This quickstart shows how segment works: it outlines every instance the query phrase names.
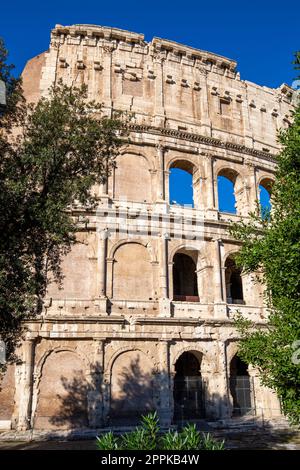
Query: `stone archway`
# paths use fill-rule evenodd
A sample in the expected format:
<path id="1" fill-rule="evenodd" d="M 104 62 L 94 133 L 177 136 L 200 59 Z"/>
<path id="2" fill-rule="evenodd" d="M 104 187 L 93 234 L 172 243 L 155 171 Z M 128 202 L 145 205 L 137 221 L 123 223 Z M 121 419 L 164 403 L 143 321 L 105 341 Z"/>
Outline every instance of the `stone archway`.
<path id="1" fill-rule="evenodd" d="M 232 416 L 235 417 L 240 416 L 249 415 L 253 414 L 252 395 L 252 385 L 251 378 L 248 371 L 248 365 L 244 361 L 240 359 L 238 355 L 235 355 L 232 359 L 230 363 L 230 392 L 232 397 L 233 403 Z"/>
<path id="2" fill-rule="evenodd" d="M 155 409 L 155 374 L 153 366 L 151 362 L 143 352 L 139 350 L 131 350 L 123 352 L 117 356 L 112 365 L 110 379 L 110 402 L 109 423 L 115 425 L 130 425 L 137 424 L 142 416 Z"/>
<path id="3" fill-rule="evenodd" d="M 226 260 L 225 265 L 225 275 L 226 291 L 227 303 L 232 304 L 245 304 L 243 290 L 243 285 L 241 273 L 241 269 L 237 267 L 234 259 L 234 255 L 229 255 Z"/>
<path id="4" fill-rule="evenodd" d="M 178 252 L 174 255 L 173 262 L 173 299 L 179 301 L 199 302 L 197 271 L 196 263 L 192 257 L 182 252 Z M 193 251 L 194 257 L 198 258 L 197 257 L 197 253 Z"/>
<path id="5" fill-rule="evenodd" d="M 176 422 L 191 419 L 200 419 L 204 417 L 204 404 L 201 371 L 201 363 L 202 357 L 201 353 L 190 351 L 186 351 L 180 355 L 175 364 L 175 372 L 173 393 L 174 403 L 174 421 Z"/>
<path id="6" fill-rule="evenodd" d="M 34 429 L 62 429 L 83 428 L 88 426 L 88 396 L 90 388 L 86 378 L 84 362 L 75 351 L 65 350 L 54 350 L 47 356 L 41 370 L 41 376 L 39 384 L 37 402 L 34 418 Z"/>

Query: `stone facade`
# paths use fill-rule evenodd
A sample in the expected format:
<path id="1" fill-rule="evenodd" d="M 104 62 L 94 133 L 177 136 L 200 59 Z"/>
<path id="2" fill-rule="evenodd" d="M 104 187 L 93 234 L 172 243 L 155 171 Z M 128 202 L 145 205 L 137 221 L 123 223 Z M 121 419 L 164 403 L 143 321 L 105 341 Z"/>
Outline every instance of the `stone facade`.
<path id="1" fill-rule="evenodd" d="M 73 214 L 79 221 L 78 242 L 64 261 L 65 278 L 62 289 L 50 285 L 42 316 L 28 325 L 27 337 L 19 351 L 24 363 L 8 371 L 1 394 L 0 425 L 20 429 L 96 428 L 132 423 L 146 410 L 157 409 L 163 424 L 190 418 L 225 419 L 235 415 L 237 401 L 234 380 L 241 376 L 247 382 L 250 413 L 272 417 L 280 415 L 279 402 L 272 392 L 262 387 L 253 368 L 239 372 L 241 365 L 233 366 L 237 351 L 238 335 L 232 324 L 237 309 L 258 324 L 264 324 L 266 317 L 261 288 L 251 276 L 237 272 L 232 258 L 240 245 L 229 236 L 228 227 L 231 222 L 247 215 L 255 206 L 260 184 L 269 190 L 273 179 L 275 164 L 274 156 L 278 151 L 276 130 L 289 125 L 294 92 L 286 85 L 272 89 L 241 80 L 234 61 L 217 55 L 158 38 L 145 43 L 143 35 L 117 29 L 88 25 L 56 26 L 52 32 L 49 50 L 28 62 L 23 73 L 24 87 L 28 101 L 35 101 L 60 79 L 69 85 L 88 84 L 88 97 L 102 103 L 104 112 L 109 116 L 113 108 L 134 112 L 130 128 L 130 142 L 125 143 L 117 159 L 117 165 L 107 184 L 95 189 L 99 199 L 98 210 L 87 212 L 74 203 Z M 181 168 L 193 175 L 194 208 L 170 204 L 169 176 L 171 168 Z M 219 175 L 227 176 L 234 184 L 237 214 L 221 213 L 218 208 L 217 179 Z M 240 281 L 240 294 L 234 293 L 232 282 Z"/>

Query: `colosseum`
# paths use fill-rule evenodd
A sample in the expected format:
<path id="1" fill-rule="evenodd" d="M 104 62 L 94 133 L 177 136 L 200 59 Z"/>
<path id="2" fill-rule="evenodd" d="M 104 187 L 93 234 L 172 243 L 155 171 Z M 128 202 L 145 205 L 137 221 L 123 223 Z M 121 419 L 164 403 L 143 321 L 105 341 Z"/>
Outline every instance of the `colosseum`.
<path id="1" fill-rule="evenodd" d="M 132 424 L 148 410 L 156 410 L 163 426 L 188 420 L 232 420 L 245 417 L 273 419 L 281 415 L 280 403 L 275 395 L 260 384 L 257 371 L 238 357 L 238 335 L 234 325 L 234 317 L 238 311 L 261 327 L 265 324 L 267 314 L 262 295 L 262 286 L 256 283 L 254 277 L 240 271 L 235 264 L 234 257 L 240 246 L 227 231 L 230 224 L 247 216 L 255 207 L 261 191 L 270 192 L 279 148 L 276 137 L 277 129 L 289 126 L 293 106 L 293 90 L 285 84 L 275 89 L 241 80 L 234 60 L 156 37 L 147 43 L 142 34 L 112 28 L 90 25 L 57 26 L 52 30 L 49 50 L 28 61 L 23 73 L 24 90 L 28 101 L 35 102 L 42 96 L 47 96 L 49 87 L 60 79 L 68 85 L 87 85 L 89 99 L 102 103 L 104 112 L 110 117 L 113 109 L 131 111 L 130 138 L 124 143 L 107 183 L 95 188 L 99 204 L 96 210 L 87 210 L 74 203 L 73 214 L 78 220 L 78 241 L 63 261 L 64 280 L 62 288 L 50 286 L 41 316 L 28 324 L 28 330 L 20 351 L 22 363 L 8 367 L 0 396 L 0 428 L 24 430 L 94 429 Z M 172 199 L 173 170 L 186 173 L 193 198 L 189 204 L 180 204 Z M 224 212 L 218 191 L 220 177 L 232 185 L 235 199 L 234 210 Z"/>

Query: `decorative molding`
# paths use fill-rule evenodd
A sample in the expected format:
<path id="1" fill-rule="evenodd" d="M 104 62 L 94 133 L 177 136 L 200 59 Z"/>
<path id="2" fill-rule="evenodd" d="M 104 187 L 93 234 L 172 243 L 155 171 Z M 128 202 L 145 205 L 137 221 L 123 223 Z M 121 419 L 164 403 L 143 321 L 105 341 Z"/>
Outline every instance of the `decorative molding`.
<path id="1" fill-rule="evenodd" d="M 144 133 L 152 134 L 162 136 L 175 138 L 188 141 L 195 143 L 200 143 L 213 146 L 218 147 L 222 149 L 231 150 L 237 152 L 262 158 L 276 164 L 277 159 L 276 155 L 266 152 L 230 142 L 223 141 L 219 139 L 215 138 L 187 132 L 183 132 L 175 129 L 163 128 L 148 125 L 130 124 L 126 126 L 131 132 Z"/>

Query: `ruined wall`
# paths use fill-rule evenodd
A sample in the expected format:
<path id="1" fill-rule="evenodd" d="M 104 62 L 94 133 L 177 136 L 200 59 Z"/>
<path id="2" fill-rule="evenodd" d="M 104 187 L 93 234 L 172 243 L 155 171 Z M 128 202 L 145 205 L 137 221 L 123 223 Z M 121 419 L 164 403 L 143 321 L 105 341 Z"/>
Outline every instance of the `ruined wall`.
<path id="1" fill-rule="evenodd" d="M 238 336 L 232 324 L 237 311 L 263 327 L 267 313 L 263 304 L 262 289 L 251 276 L 242 274 L 243 302 L 237 305 L 228 301 L 226 263 L 241 247 L 228 233 L 229 225 L 255 208 L 261 182 L 269 189 L 274 178 L 277 128 L 288 126 L 291 118 L 293 91 L 285 84 L 274 90 L 241 80 L 234 61 L 214 54 L 157 38 L 148 43 L 141 34 L 98 26 L 78 25 L 67 27 L 57 25 L 52 32 L 49 51 L 28 62 L 24 72 L 25 91 L 29 100 L 48 93 L 49 87 L 60 79 L 70 85 L 87 84 L 89 98 L 103 104 L 103 112 L 109 116 L 113 108 L 134 112 L 130 127 L 130 143 L 125 141 L 117 160 L 117 165 L 107 184 L 94 189 L 100 200 L 96 210 L 88 211 L 76 204 L 74 215 L 78 217 L 78 242 L 63 261 L 64 280 L 61 287 L 50 283 L 41 319 L 30 322 L 21 353 L 23 363 L 16 367 L 16 386 L 13 392 L 13 375 L 9 380 L 9 392 L 3 400 L 7 423 L 20 429 L 32 427 L 42 429 L 85 427 L 97 428 L 111 424 L 133 423 L 142 411 L 157 408 L 162 424 L 169 425 L 175 418 L 175 411 L 182 407 L 175 395 L 181 382 L 178 376 L 178 361 L 187 352 L 193 354 L 198 375 L 191 380 L 201 381 L 200 408 L 194 414 L 208 419 L 231 418 L 234 402 L 230 392 L 230 363 L 237 352 Z M 174 256 L 183 253 L 194 261 L 198 295 L 179 299 L 174 298 Z M 169 175 L 173 167 L 187 170 L 193 177 L 194 209 L 170 204 Z M 260 384 L 255 370 L 248 368 L 252 384 L 251 397 L 254 416 L 275 417 L 281 413 L 277 398 Z M 237 214 L 222 213 L 218 208 L 218 175 L 228 176 L 234 186 Z"/>

